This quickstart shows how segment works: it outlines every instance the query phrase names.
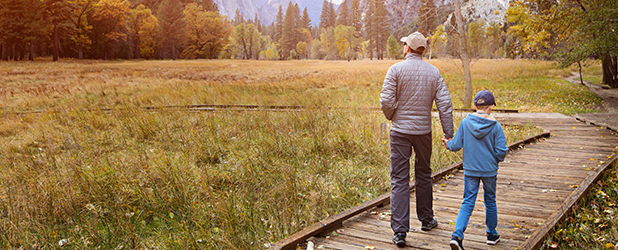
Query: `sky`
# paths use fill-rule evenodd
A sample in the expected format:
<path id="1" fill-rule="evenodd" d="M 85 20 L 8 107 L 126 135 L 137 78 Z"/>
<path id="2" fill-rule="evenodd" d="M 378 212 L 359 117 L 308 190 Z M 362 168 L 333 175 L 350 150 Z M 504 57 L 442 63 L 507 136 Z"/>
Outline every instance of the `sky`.
<path id="1" fill-rule="evenodd" d="M 344 0 L 330 0 L 331 2 L 337 4 L 342 4 L 340 3 Z"/>

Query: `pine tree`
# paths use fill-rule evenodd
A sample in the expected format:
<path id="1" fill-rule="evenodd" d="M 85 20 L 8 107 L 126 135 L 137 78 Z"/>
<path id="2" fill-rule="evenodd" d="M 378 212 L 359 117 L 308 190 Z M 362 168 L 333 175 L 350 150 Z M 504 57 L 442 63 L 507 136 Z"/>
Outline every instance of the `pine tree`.
<path id="1" fill-rule="evenodd" d="M 260 21 L 258 17 L 257 12 L 254 17 L 254 18 L 253 22 L 256 27 L 260 33 L 263 29 Z"/>
<path id="2" fill-rule="evenodd" d="M 282 50 L 281 54 L 283 58 L 287 58 L 290 54 L 290 51 L 295 49 L 296 45 L 300 39 L 300 32 L 298 28 L 298 23 L 300 19 L 300 11 L 297 5 L 292 5 L 292 2 L 289 2 L 288 8 L 287 8 L 283 23 L 281 48 Z"/>
<path id="3" fill-rule="evenodd" d="M 161 23 L 160 29 L 162 34 L 164 34 L 162 44 L 163 58 L 169 58 L 167 54 L 171 54 L 172 59 L 177 59 L 182 48 L 181 47 L 185 39 L 184 35 L 185 33 L 184 29 L 186 24 L 183 18 L 183 8 L 180 2 L 175 0 L 164 0 L 161 5 L 159 16 Z"/>
<path id="4" fill-rule="evenodd" d="M 332 2 L 329 2 L 328 6 L 327 4 L 328 12 L 327 10 L 329 18 L 328 16 L 329 23 L 328 27 L 335 27 L 336 25 L 337 18 L 337 14 L 334 8 L 334 6 Z"/>
<path id="5" fill-rule="evenodd" d="M 301 28 L 307 29 L 307 30 L 311 31 L 311 26 L 312 28 L 311 21 L 310 16 L 309 16 L 307 8 L 305 7 L 302 14 L 301 21 Z"/>
<path id="6" fill-rule="evenodd" d="M 204 11 L 210 11 L 217 12 L 219 11 L 217 6 L 215 2 L 212 0 L 202 0 L 202 5 L 204 9 Z"/>
<path id="7" fill-rule="evenodd" d="M 278 12 L 276 16 L 275 23 L 275 32 L 273 38 L 274 42 L 280 44 L 281 42 L 282 35 L 283 31 L 283 26 L 284 16 L 282 8 L 282 7 L 280 4 Z"/>
<path id="8" fill-rule="evenodd" d="M 376 11 L 375 18 L 374 22 L 376 35 L 376 49 L 378 60 L 383 60 L 385 52 L 387 45 L 387 41 L 389 34 L 389 27 L 387 18 L 388 14 L 385 4 L 385 0 L 375 0 L 376 8 L 375 6 Z"/>
<path id="9" fill-rule="evenodd" d="M 235 12 L 235 14 L 234 19 L 232 24 L 233 26 L 237 26 L 237 25 L 242 23 L 246 23 L 244 16 L 240 10 L 240 9 L 237 8 Z"/>
<path id="10" fill-rule="evenodd" d="M 360 0 L 352 0 L 351 6 L 349 12 L 349 25 L 352 26 L 356 28 L 357 32 L 361 32 L 362 28 L 362 11 L 360 7 Z"/>
<path id="11" fill-rule="evenodd" d="M 336 24 L 339 25 L 350 26 L 349 23 L 349 15 L 348 0 L 344 0 L 341 4 L 339 8 L 339 13 Z"/>
<path id="12" fill-rule="evenodd" d="M 376 20 L 375 15 L 376 17 L 375 2 L 377 0 L 366 0 L 366 13 L 364 17 L 364 32 L 366 40 L 368 40 L 368 52 L 370 60 L 372 60 L 376 46 L 376 41 L 375 37 L 377 36 L 376 24 Z"/>
<path id="13" fill-rule="evenodd" d="M 320 17 L 320 29 L 324 29 L 330 27 L 334 27 L 336 22 L 336 13 L 335 11 L 332 3 L 326 0 L 324 0 Z"/>

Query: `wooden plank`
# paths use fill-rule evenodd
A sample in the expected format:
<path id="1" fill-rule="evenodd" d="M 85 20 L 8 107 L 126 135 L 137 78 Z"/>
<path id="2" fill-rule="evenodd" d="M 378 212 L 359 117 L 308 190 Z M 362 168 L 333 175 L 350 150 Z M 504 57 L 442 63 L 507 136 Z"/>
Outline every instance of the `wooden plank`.
<path id="1" fill-rule="evenodd" d="M 420 223 L 416 220 L 411 220 L 411 230 L 407 236 L 415 240 L 419 237 L 442 237 L 447 240 L 450 240 L 454 227 L 450 222 L 438 217 L 439 223 L 438 227 L 428 232 L 422 231 L 420 229 Z M 498 229 L 501 234 L 503 242 L 499 243 L 504 247 L 506 245 L 508 249 L 513 249 L 518 245 L 525 240 L 526 233 L 530 230 L 523 228 L 517 228 L 510 225 L 500 224 L 499 221 Z M 481 248 L 484 247 L 492 248 L 492 246 L 486 245 L 486 231 L 484 221 L 479 220 L 469 223 L 464 238 L 470 241 L 481 243 Z M 350 221 L 362 223 L 362 224 L 346 224 L 345 227 L 361 228 L 363 224 L 371 225 L 370 230 L 383 230 L 386 238 L 392 236 L 392 232 L 390 228 L 390 221 L 368 219 L 364 216 L 360 216 L 350 220 Z"/>
<path id="2" fill-rule="evenodd" d="M 390 223 L 385 221 L 377 222 L 378 221 L 363 220 L 362 217 L 357 220 L 347 222 L 344 229 L 336 233 L 348 235 L 360 238 L 369 237 L 378 240 L 383 243 L 390 244 L 391 249 L 394 247 L 390 241 L 392 234 L 390 227 L 376 226 L 376 222 L 383 225 L 390 225 Z M 440 228 L 448 224 L 439 224 L 438 228 L 436 228 L 428 232 L 417 230 L 409 232 L 407 238 L 407 246 L 428 249 L 443 249 L 448 246 L 451 236 L 452 230 L 444 230 Z M 510 240 L 506 240 L 500 244 L 493 246 L 486 245 L 486 237 L 483 230 L 483 235 L 469 233 L 466 234 L 464 246 L 471 249 L 512 249 L 518 245 L 519 241 Z"/>
<path id="3" fill-rule="evenodd" d="M 293 249 L 298 244 L 311 237 L 341 226 L 343 221 L 353 217 L 374 207 L 385 205 L 390 203 L 390 192 L 389 192 L 362 204 L 332 216 L 292 235 L 276 243 L 269 248 L 273 250 L 286 249 Z M 542 138 L 547 138 L 551 135 L 548 131 L 513 143 L 508 146 L 509 150 L 514 150 L 528 143 L 530 143 Z M 440 179 L 454 170 L 462 167 L 462 162 L 459 162 L 437 171 L 432 174 L 432 179 L 435 181 Z M 411 185 L 410 192 L 414 191 L 414 185 Z"/>
<path id="4" fill-rule="evenodd" d="M 531 206 L 522 206 L 524 205 L 518 207 L 516 203 L 512 203 L 497 201 L 497 205 L 500 213 L 510 217 L 514 219 L 525 218 L 530 218 L 531 220 L 540 219 L 544 220 L 545 219 L 554 212 L 556 208 L 560 206 L 560 204 L 553 205 L 551 204 L 545 204 L 542 206 L 533 207 Z M 461 205 L 461 198 L 457 199 L 454 197 L 438 197 L 438 199 L 434 200 L 434 204 L 439 204 L 440 207 L 456 209 L 458 211 Z M 475 212 L 477 209 L 479 213 L 484 213 L 484 204 L 481 202 L 477 202 Z M 458 200 L 458 204 L 454 202 Z"/>
<path id="5" fill-rule="evenodd" d="M 618 158 L 618 154 L 615 154 L 611 159 L 598 168 L 582 182 L 575 192 L 572 193 L 563 203 L 560 208 L 558 208 L 556 212 L 549 217 L 546 223 L 532 234 L 519 248 L 524 250 L 531 249 L 535 249 L 540 246 L 547 235 L 555 226 L 558 222 L 562 220 L 584 195 L 591 189 L 593 185 L 598 179 L 606 168 Z"/>

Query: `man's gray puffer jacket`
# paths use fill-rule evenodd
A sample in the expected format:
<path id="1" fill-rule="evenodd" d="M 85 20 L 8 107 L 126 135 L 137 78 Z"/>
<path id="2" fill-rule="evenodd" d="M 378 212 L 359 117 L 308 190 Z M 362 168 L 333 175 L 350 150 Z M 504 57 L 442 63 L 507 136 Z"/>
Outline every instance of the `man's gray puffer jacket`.
<path id="1" fill-rule="evenodd" d="M 431 112 L 434 100 L 438 109 L 443 131 L 446 138 L 452 138 L 454 133 L 452 114 L 452 102 L 446 85 L 438 69 L 434 66 L 422 60 L 420 55 L 413 53 L 408 53 L 406 57 L 405 61 L 397 63 L 390 67 L 386 75 L 380 97 L 380 102 L 383 112 L 387 119 L 392 120 L 391 130 L 404 134 L 415 135 L 423 135 L 431 132 Z"/>

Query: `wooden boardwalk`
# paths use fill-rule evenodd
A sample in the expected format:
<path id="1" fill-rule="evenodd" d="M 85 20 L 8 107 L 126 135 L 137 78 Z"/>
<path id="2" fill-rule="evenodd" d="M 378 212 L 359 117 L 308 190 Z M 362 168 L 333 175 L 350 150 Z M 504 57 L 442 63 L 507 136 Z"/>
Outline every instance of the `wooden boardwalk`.
<path id="1" fill-rule="evenodd" d="M 474 211 L 470 219 L 463 244 L 466 249 L 537 249 L 550 231 L 589 189 L 601 174 L 617 157 L 618 145 L 618 137 L 615 131 L 583 123 L 571 117 L 558 114 L 496 114 L 496 118 L 503 124 L 521 124 L 532 123 L 545 129 L 548 132 L 534 138 L 509 145 L 511 151 L 500 165 L 497 188 L 498 224 L 497 230 L 501 235 L 501 240 L 497 245 L 491 246 L 486 244 L 483 196 L 481 186 Z M 305 246 L 308 240 L 318 249 L 402 249 L 395 246 L 391 241 L 389 192 L 372 200 L 326 219 L 273 245 L 270 249 L 296 249 L 298 244 Z M 434 215 L 440 225 L 429 232 L 420 231 L 421 224 L 416 217 L 414 191 L 411 192 L 411 230 L 408 234 L 406 249 L 447 249 L 454 227 L 454 223 L 463 197 L 463 171 L 460 163 L 452 165 L 434 173 Z"/>

